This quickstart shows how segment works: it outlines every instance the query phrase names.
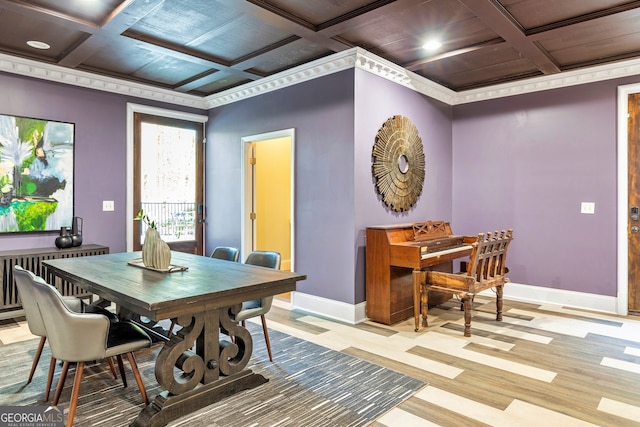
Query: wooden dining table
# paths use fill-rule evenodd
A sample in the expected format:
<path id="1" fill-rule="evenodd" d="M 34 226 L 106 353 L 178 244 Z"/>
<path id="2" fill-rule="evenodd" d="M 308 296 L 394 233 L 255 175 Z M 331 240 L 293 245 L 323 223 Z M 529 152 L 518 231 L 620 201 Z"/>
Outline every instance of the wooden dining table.
<path id="1" fill-rule="evenodd" d="M 140 262 L 141 252 L 127 252 L 76 258 L 53 259 L 42 262 L 51 274 L 75 284 L 107 301 L 114 303 L 122 316 L 142 317 L 154 322 L 170 318 L 183 328 L 164 342 L 155 363 L 155 377 L 164 390 L 134 420 L 131 426 L 164 426 L 169 422 L 243 390 L 251 389 L 267 382 L 268 378 L 247 368 L 253 347 L 251 335 L 244 327 L 233 321 L 233 315 L 240 310 L 242 302 L 294 291 L 297 282 L 306 279 L 306 275 L 172 251 L 170 270 L 158 271 L 145 268 Z M 221 335 L 233 335 L 235 339 L 221 339 Z"/>

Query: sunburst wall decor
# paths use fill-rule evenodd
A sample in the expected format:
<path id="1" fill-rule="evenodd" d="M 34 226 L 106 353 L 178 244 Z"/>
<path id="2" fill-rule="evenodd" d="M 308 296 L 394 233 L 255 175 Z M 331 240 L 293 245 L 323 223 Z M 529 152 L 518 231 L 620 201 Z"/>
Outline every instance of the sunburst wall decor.
<path id="1" fill-rule="evenodd" d="M 396 115 L 386 120 L 376 135 L 372 153 L 372 171 L 376 184 L 376 188 L 385 204 L 394 211 L 405 211 L 415 204 L 422 191 L 425 175 L 425 158 L 422 141 L 415 126 L 408 118 Z"/>

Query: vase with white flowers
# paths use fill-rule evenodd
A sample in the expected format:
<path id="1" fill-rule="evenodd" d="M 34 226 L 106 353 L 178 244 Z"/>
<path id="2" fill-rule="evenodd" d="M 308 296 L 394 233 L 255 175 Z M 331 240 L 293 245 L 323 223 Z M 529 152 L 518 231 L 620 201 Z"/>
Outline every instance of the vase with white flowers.
<path id="1" fill-rule="evenodd" d="M 162 240 L 156 227 L 156 223 L 150 219 L 148 215 L 141 209 L 134 219 L 143 221 L 146 224 L 147 228 L 142 249 L 142 260 L 144 265 L 151 268 L 163 270 L 169 267 L 171 259 L 171 253 L 168 244 Z"/>

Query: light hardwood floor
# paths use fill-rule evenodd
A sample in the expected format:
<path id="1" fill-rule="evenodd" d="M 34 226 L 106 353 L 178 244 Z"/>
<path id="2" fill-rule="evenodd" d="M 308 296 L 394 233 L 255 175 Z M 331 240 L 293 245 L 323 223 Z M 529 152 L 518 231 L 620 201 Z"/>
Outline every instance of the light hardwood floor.
<path id="1" fill-rule="evenodd" d="M 412 318 L 391 327 L 373 322 L 350 325 L 290 309 L 287 298 L 276 298 L 268 319 L 268 327 L 359 357 L 428 382 L 427 386 L 373 423 L 372 427 L 453 426 L 640 426 L 640 317 L 621 317 L 551 305 L 541 306 L 505 300 L 503 322 L 495 322 L 495 303 L 493 299 L 477 296 L 474 306 L 471 338 L 463 337 L 463 314 L 454 301 L 429 310 L 429 328 L 414 332 Z M 5 344 L 30 338 L 26 322 L 0 321 L 0 341 Z"/>

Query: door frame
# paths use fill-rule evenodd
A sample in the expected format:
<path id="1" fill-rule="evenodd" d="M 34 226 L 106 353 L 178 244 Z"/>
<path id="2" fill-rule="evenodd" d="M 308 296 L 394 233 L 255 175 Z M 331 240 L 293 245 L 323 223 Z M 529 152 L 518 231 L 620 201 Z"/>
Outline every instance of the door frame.
<path id="1" fill-rule="evenodd" d="M 126 180 L 127 184 L 126 205 L 126 251 L 133 251 L 133 219 L 135 215 L 133 206 L 134 190 L 134 175 L 133 171 L 134 167 L 134 113 L 140 113 L 200 123 L 205 124 L 208 120 L 208 116 L 195 114 L 172 110 L 132 103 L 127 103 L 126 153 Z M 203 161 L 203 181 L 206 182 L 206 157 Z M 203 182 L 203 205 L 206 206 L 206 189 Z M 203 234 L 202 244 L 204 247 L 206 229 L 204 227 Z M 206 141 L 206 129 L 204 129 L 203 133 Z"/>
<path id="2" fill-rule="evenodd" d="M 628 95 L 640 92 L 640 83 L 618 86 L 617 101 L 617 147 L 618 151 L 617 166 L 618 172 L 617 241 L 617 314 L 625 316 L 629 313 L 628 307 L 629 303 L 628 262 L 628 223 L 629 219 L 628 212 L 629 208 L 628 201 L 628 107 Z"/>
<path id="3" fill-rule="evenodd" d="M 251 155 L 251 145 L 255 142 L 272 139 L 289 137 L 291 142 L 290 183 L 290 219 L 291 223 L 290 236 L 291 271 L 295 271 L 295 172 L 295 129 L 291 128 L 283 130 L 247 136 L 241 138 L 242 147 L 241 174 L 242 201 L 241 212 L 241 252 L 245 257 L 249 253 L 252 246 L 251 236 L 252 237 L 253 224 L 249 216 L 252 209 L 253 201 L 253 172 L 249 162 Z"/>

